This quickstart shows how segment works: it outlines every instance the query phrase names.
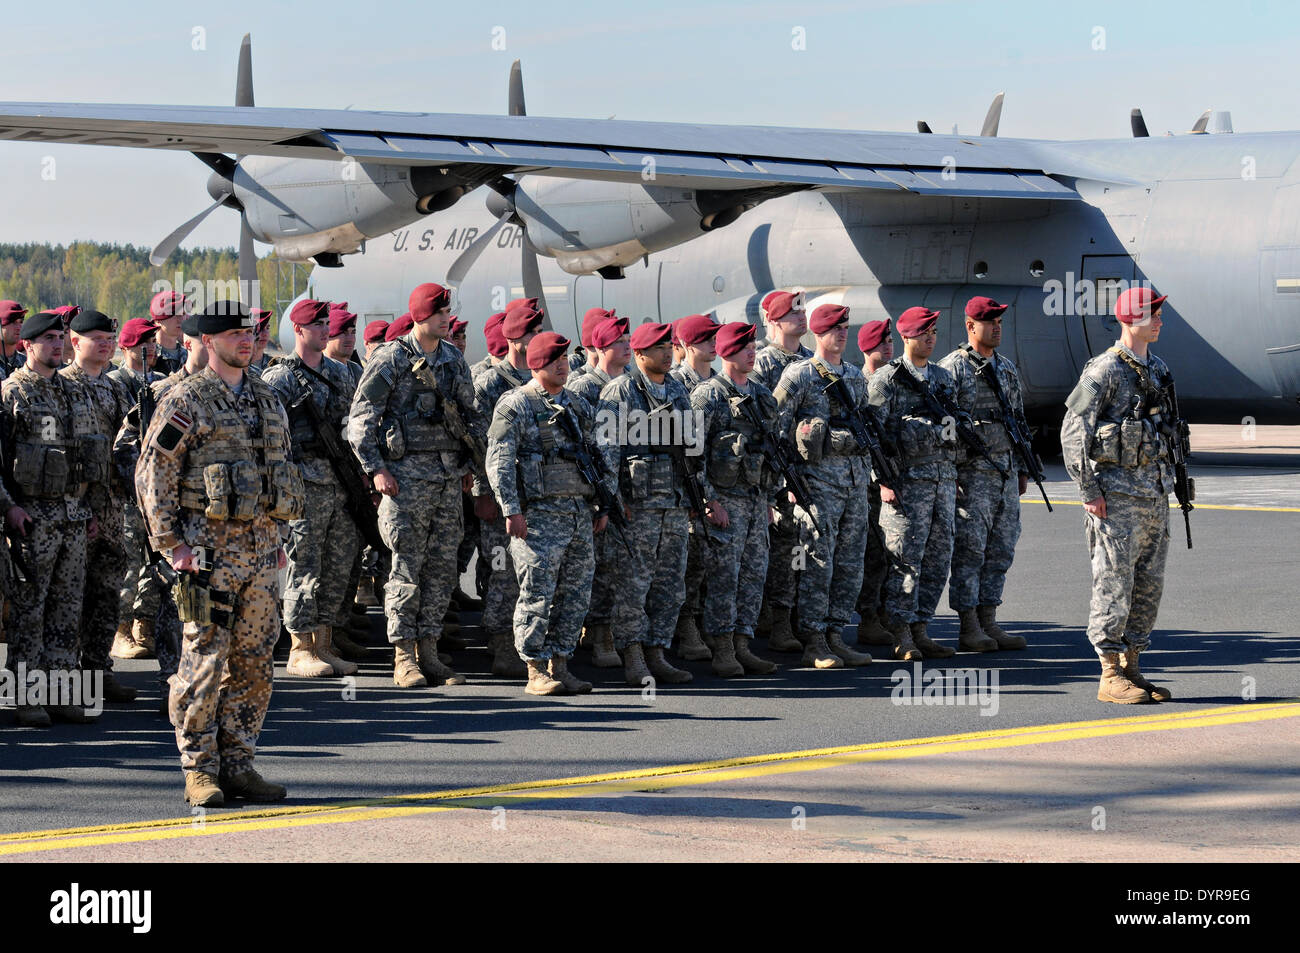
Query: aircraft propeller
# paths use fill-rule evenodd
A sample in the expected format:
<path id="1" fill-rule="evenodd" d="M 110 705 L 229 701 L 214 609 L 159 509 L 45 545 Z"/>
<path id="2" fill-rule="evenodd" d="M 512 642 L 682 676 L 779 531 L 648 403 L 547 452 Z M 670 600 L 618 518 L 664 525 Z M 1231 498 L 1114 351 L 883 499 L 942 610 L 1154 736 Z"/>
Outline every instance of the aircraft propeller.
<path id="1" fill-rule="evenodd" d="M 998 92 L 993 99 L 986 114 L 981 131 L 980 136 L 985 137 L 997 137 L 1005 92 Z M 918 134 L 932 134 L 932 130 L 927 121 L 920 120 L 916 122 Z M 957 135 L 957 128 L 954 124 L 953 135 Z"/>

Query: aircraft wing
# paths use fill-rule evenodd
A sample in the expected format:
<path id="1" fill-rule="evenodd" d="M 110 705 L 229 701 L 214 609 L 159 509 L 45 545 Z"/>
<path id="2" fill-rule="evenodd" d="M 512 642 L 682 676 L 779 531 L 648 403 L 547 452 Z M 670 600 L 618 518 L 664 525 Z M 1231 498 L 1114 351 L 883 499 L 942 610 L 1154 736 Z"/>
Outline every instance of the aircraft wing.
<path id="1" fill-rule="evenodd" d="M 878 189 L 936 195 L 1075 200 L 1075 178 L 1132 184 L 1129 178 L 1071 154 L 1065 144 L 1033 140 L 808 129 L 533 117 L 247 107 L 0 103 L 0 140 L 163 149 L 359 161 L 410 166 L 489 166 L 506 173 L 556 174 L 564 177 L 648 181 L 661 185 L 718 189 L 789 185 L 836 190 Z"/>

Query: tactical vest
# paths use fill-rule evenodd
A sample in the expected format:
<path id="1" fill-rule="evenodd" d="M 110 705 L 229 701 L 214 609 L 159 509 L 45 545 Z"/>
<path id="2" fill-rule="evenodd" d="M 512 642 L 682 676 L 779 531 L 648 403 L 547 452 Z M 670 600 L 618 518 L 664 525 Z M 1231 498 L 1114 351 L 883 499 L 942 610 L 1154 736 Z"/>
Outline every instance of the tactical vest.
<path id="1" fill-rule="evenodd" d="M 1127 470 L 1156 463 L 1163 457 L 1171 458 L 1170 448 L 1162 430 L 1165 423 L 1165 406 L 1161 387 L 1168 381 L 1157 381 L 1150 367 L 1134 360 L 1116 346 L 1108 349 L 1137 379 L 1137 403 L 1126 416 L 1117 420 L 1112 417 L 1099 418 L 1089 455 L 1094 461 L 1103 466 L 1117 466 Z M 1118 406 L 1111 406 L 1110 411 L 1126 409 Z"/>
<path id="2" fill-rule="evenodd" d="M 250 375 L 245 375 L 244 386 L 253 388 L 261 424 L 253 434 L 237 410 L 235 397 L 218 378 L 195 377 L 188 391 L 212 419 L 212 430 L 202 444 L 188 452 L 180 483 L 180 503 L 183 508 L 201 511 L 208 519 L 250 521 L 262 512 L 274 519 L 289 520 L 300 516 L 305 493 L 299 469 L 284 454 L 288 436 L 279 413 L 279 402 L 272 390 Z"/>
<path id="3" fill-rule="evenodd" d="M 390 459 L 397 459 L 411 453 L 458 452 L 463 445 L 448 433 L 443 421 L 442 394 L 411 370 L 413 382 L 408 409 L 395 413 L 395 421 L 400 428 L 402 452 L 391 454 Z M 424 356 L 415 352 L 415 348 L 403 339 L 399 339 L 398 345 L 412 361 Z M 436 368 L 430 364 L 430 371 L 436 376 Z M 392 446 L 391 437 L 383 442 Z"/>
<path id="4" fill-rule="evenodd" d="M 535 392 L 525 392 L 527 408 L 537 427 L 542 454 L 521 454 L 517 463 L 517 472 L 520 497 L 522 503 L 548 497 L 592 498 L 595 491 L 582 477 L 572 457 L 574 439 L 563 430 L 556 417 L 557 408 L 551 405 Z M 561 412 L 571 414 L 576 423 L 578 415 L 572 407 L 558 408 Z M 578 421 L 579 433 L 582 425 Z"/>
<path id="5" fill-rule="evenodd" d="M 626 487 L 633 502 L 675 493 L 677 484 L 672 455 L 680 444 L 679 424 L 672 410 L 682 411 L 668 398 L 661 400 L 650 394 L 648 385 L 644 380 L 633 376 L 633 387 L 645 400 L 649 417 L 646 423 L 648 440 L 642 444 L 625 444 L 621 468 L 620 481 Z"/>
<path id="6" fill-rule="evenodd" d="M 760 398 L 757 393 L 743 394 L 730 380 L 722 376 L 721 380 L 729 405 L 730 421 L 727 429 L 714 433 L 709 442 L 707 456 L 707 471 L 711 483 L 719 489 L 746 488 L 769 489 L 775 485 L 775 475 L 766 464 L 762 449 L 762 435 L 751 413 L 746 410 L 742 400 L 753 407 L 760 421 L 774 420 L 776 416 L 775 402 L 766 393 Z"/>
<path id="7" fill-rule="evenodd" d="M 15 435 L 13 476 L 15 484 L 28 499 L 53 500 L 83 496 L 87 482 L 107 483 L 110 463 L 109 438 L 102 434 L 86 432 L 95 420 L 94 408 L 79 387 L 70 384 L 56 373 L 51 380 L 54 387 L 59 387 L 66 400 L 66 410 L 50 393 L 50 388 L 28 377 L 18 378 L 13 386 L 26 406 L 27 422 L 23 430 Z"/>
<path id="8" fill-rule="evenodd" d="M 955 451 L 954 445 L 943 441 L 939 434 L 944 421 L 935 419 L 922 397 L 905 384 L 900 382 L 892 384 L 906 408 L 900 415 L 898 434 L 898 443 L 902 458 L 901 464 L 904 470 L 947 460 L 952 462 Z M 892 367 L 894 374 L 912 374 L 911 369 L 904 365 L 904 358 L 898 357 L 885 366 Z M 928 372 L 924 378 L 920 378 L 926 386 L 933 388 L 933 374 Z"/>
<path id="9" fill-rule="evenodd" d="M 292 407 L 286 404 L 286 410 L 289 417 L 293 453 L 297 459 L 325 457 L 325 450 L 318 433 L 312 422 L 310 414 L 303 406 Z M 308 400 L 314 401 L 316 393 L 309 373 L 295 360 L 285 362 L 298 389 L 294 402 L 306 391 Z M 325 405 L 319 409 L 322 418 L 328 419 L 329 399 L 333 391 L 332 381 L 328 383 Z"/>
<path id="10" fill-rule="evenodd" d="M 981 374 L 975 373 L 975 399 L 972 407 L 968 408 L 975 426 L 976 433 L 982 438 L 991 455 L 1010 453 L 1012 448 L 1009 436 L 1002 421 L 1002 408 L 996 394 Z M 983 359 L 968 344 L 962 346 L 963 353 L 971 368 L 977 371 Z M 993 358 L 986 362 L 990 373 L 997 375 L 997 366 Z"/>

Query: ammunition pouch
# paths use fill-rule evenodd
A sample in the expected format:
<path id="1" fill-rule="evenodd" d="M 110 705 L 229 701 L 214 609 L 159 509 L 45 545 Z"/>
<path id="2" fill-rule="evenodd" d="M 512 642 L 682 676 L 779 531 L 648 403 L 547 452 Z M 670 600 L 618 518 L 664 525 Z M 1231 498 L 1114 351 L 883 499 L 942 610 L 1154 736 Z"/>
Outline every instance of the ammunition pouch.
<path id="1" fill-rule="evenodd" d="M 406 452 L 406 444 L 401 419 L 394 417 L 387 420 L 379 436 L 379 449 L 384 459 L 396 461 L 402 459 Z"/>
<path id="2" fill-rule="evenodd" d="M 975 433 L 983 440 L 990 456 L 1013 452 L 1010 437 L 1004 424 L 999 420 L 977 418 L 972 421 Z"/>
<path id="3" fill-rule="evenodd" d="M 643 501 L 652 497 L 670 495 L 675 491 L 676 485 L 671 458 L 665 455 L 626 458 L 623 465 L 622 481 L 627 491 L 628 498 L 632 501 Z"/>
<path id="4" fill-rule="evenodd" d="M 76 486 L 77 481 L 73 479 L 77 456 L 75 446 L 60 442 L 50 443 L 22 442 L 15 445 L 13 473 L 15 484 L 24 495 L 32 499 L 62 499 L 68 491 Z"/>
<path id="5" fill-rule="evenodd" d="M 110 480 L 111 468 L 111 449 L 109 437 L 102 434 L 84 434 L 76 437 L 77 451 L 76 455 L 78 467 L 74 468 L 74 476 L 79 477 L 70 481 L 75 484 L 84 483 L 107 486 Z"/>
<path id="6" fill-rule="evenodd" d="M 265 506 L 269 517 L 280 520 L 292 520 L 300 516 L 305 496 L 305 491 L 298 467 L 287 460 L 271 463 L 264 469 L 251 461 L 239 461 L 232 463 L 214 463 L 189 471 L 182 477 L 180 499 L 182 507 L 203 511 L 205 517 L 215 520 L 250 521 L 256 517 L 259 505 Z"/>
<path id="7" fill-rule="evenodd" d="M 1090 459 L 1103 466 L 1113 466 L 1130 469 L 1155 463 L 1162 455 L 1162 442 L 1160 436 L 1151 423 L 1133 418 L 1127 418 L 1117 423 L 1112 421 L 1100 424 L 1095 433 L 1089 452 Z"/>
<path id="8" fill-rule="evenodd" d="M 1089 457 L 1095 462 L 1104 466 L 1119 466 L 1121 459 L 1121 424 L 1113 422 L 1108 422 L 1099 425 L 1094 435 L 1089 451 Z"/>
<path id="9" fill-rule="evenodd" d="M 268 515 L 273 519 L 287 521 L 297 519 L 302 515 L 305 499 L 305 489 L 299 468 L 285 460 L 270 465 Z"/>
<path id="10" fill-rule="evenodd" d="M 233 593 L 211 589 L 198 573 L 180 572 L 173 588 L 173 594 L 179 619 L 183 623 L 192 623 L 202 627 L 214 625 L 229 629 L 233 625 L 236 602 Z"/>
<path id="11" fill-rule="evenodd" d="M 820 463 L 825 453 L 828 440 L 828 429 L 827 420 L 820 418 L 811 418 L 799 423 L 796 428 L 795 441 L 796 450 L 804 461 L 811 465 L 815 465 Z"/>
<path id="12" fill-rule="evenodd" d="M 540 470 L 542 491 L 545 496 L 590 498 L 594 496 L 594 490 L 582 477 L 576 463 L 568 460 L 558 459 L 548 463 L 541 463 Z"/>
<path id="13" fill-rule="evenodd" d="M 722 431 L 715 435 L 709 446 L 709 454 L 707 462 L 709 479 L 716 488 L 727 489 L 735 486 L 741 481 L 747 443 L 745 435 L 736 431 Z"/>
<path id="14" fill-rule="evenodd" d="M 827 455 L 842 456 L 860 455 L 863 448 L 859 447 L 858 442 L 850 430 L 835 427 L 832 420 L 832 425 L 828 432 L 827 445 Z"/>

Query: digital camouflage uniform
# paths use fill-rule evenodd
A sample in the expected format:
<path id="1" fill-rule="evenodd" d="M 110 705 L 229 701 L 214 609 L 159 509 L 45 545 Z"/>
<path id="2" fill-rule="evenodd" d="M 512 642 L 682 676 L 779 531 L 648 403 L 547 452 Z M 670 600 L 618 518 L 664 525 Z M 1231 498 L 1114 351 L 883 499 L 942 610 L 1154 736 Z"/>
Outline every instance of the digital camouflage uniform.
<path id="1" fill-rule="evenodd" d="M 121 518 L 123 543 L 125 550 L 125 565 L 119 599 L 119 621 L 136 618 L 151 619 L 157 614 L 159 599 L 159 584 L 154 574 L 146 569 L 144 547 L 148 537 L 134 494 L 134 474 L 139 455 L 139 435 L 137 423 L 132 419 L 124 418 L 120 423 L 114 445 L 114 462 L 127 490 Z M 131 372 L 123 365 L 108 371 L 108 376 L 122 383 L 129 393 L 132 407 L 136 404 L 146 376 Z M 164 375 L 149 371 L 147 377 L 149 384 L 165 379 Z M 130 427 L 125 442 L 120 443 L 122 428 Z"/>
<path id="2" fill-rule="evenodd" d="M 884 587 L 884 607 L 892 624 L 928 621 L 933 615 L 948 576 L 953 546 L 956 487 L 956 434 L 940 420 L 934 420 L 921 397 L 905 384 L 894 380 L 896 373 L 918 373 L 905 357 L 896 358 L 869 377 L 870 402 L 885 431 L 900 449 L 902 476 L 892 488 L 898 495 L 895 504 L 882 504 L 880 523 L 887 547 L 899 563 L 890 567 Z M 956 387 L 950 372 L 930 361 L 923 371 L 931 387 L 956 400 Z"/>
<path id="3" fill-rule="evenodd" d="M 288 520 L 301 514 L 303 484 L 291 459 L 287 416 L 274 391 L 254 375 L 244 374 L 237 394 L 210 367 L 173 383 L 160 401 L 144 439 L 136 477 L 136 488 L 155 551 L 168 554 L 180 543 L 192 547 L 200 573 L 192 578 L 208 586 L 213 608 L 212 624 L 185 620 L 179 668 L 171 680 L 169 707 L 184 770 L 230 776 L 252 769 L 258 737 L 269 704 L 274 670 L 272 652 L 279 633 L 277 558 Z"/>
<path id="4" fill-rule="evenodd" d="M 550 421 L 559 413 L 570 414 L 576 427 L 589 439 L 594 419 L 592 407 L 582 398 L 564 390 L 552 397 L 534 380 L 521 387 L 507 391 L 496 404 L 488 439 L 487 476 L 504 517 L 522 512 L 528 525 L 526 539 L 509 538 L 519 593 L 513 615 L 514 642 L 519 655 L 527 661 L 573 656 L 589 602 L 594 569 L 592 489 L 583 481 L 574 462 L 562 456 L 578 448 L 568 429 Z"/>
<path id="5" fill-rule="evenodd" d="M 1015 412 L 1023 417 L 1022 387 L 1017 369 L 1010 360 L 996 353 L 987 361 L 967 343 L 953 351 L 938 363 L 954 377 L 958 405 L 972 416 L 974 428 L 1005 477 L 980 455 L 967 450 L 964 444 L 957 446 L 958 486 L 953 550 L 949 583 L 949 606 L 956 611 L 1001 604 L 1006 574 L 1012 563 L 1021 530 L 1018 461 L 1002 419 L 999 399 L 978 370 L 987 363 L 995 368 L 1004 399 Z"/>
<path id="6" fill-rule="evenodd" d="M 603 388 L 597 410 L 596 440 L 609 472 L 619 474 L 620 496 L 632 514 L 626 536 L 633 555 L 616 561 L 614 623 L 615 645 L 621 651 L 633 642 L 666 649 L 670 646 L 684 598 L 689 516 L 689 501 L 667 450 L 675 441 L 680 444 L 683 436 L 656 422 L 668 416 L 689 417 L 692 409 L 683 384 L 669 374 L 661 385 L 650 382 L 634 366 Z M 638 384 L 644 387 L 659 408 L 672 408 L 676 415 L 656 414 L 653 426 L 646 423 L 650 407 Z M 686 464 L 699 470 L 703 459 L 687 446 Z M 628 439 L 626 444 L 620 442 L 620 434 Z"/>
<path id="7" fill-rule="evenodd" d="M 1079 486 L 1082 501 L 1105 497 L 1107 515 L 1104 521 L 1085 512 L 1085 530 L 1091 557 L 1093 585 L 1087 636 L 1098 655 L 1148 649 L 1162 593 L 1169 538 L 1168 495 L 1174 484 L 1168 441 L 1158 428 L 1173 421 L 1162 421 L 1155 401 L 1145 400 L 1139 374 L 1121 358 L 1119 351 L 1145 368 L 1155 387 L 1163 387 L 1173 378 L 1167 365 L 1153 353 L 1144 361 L 1118 342 L 1115 347 L 1089 361 L 1069 399 L 1060 438 L 1067 472 Z"/>
<path id="8" fill-rule="evenodd" d="M 357 526 L 347 511 L 345 492 L 320 442 L 306 410 L 291 406 L 310 389 L 311 398 L 323 419 L 341 434 L 350 410 L 354 388 L 352 375 L 344 364 L 323 356 L 314 374 L 296 354 L 266 369 L 261 379 L 275 391 L 288 413 L 294 462 L 298 465 L 306 493 L 302 517 L 289 522 L 289 536 L 285 549 L 288 560 L 286 584 L 283 596 L 283 621 L 291 633 L 308 633 L 320 627 L 346 627 L 351 609 L 344 601 L 359 543 Z"/>
<path id="9" fill-rule="evenodd" d="M 14 350 L 7 353 L 0 353 L 0 381 L 11 375 L 25 364 L 26 360 L 25 353 Z M 8 350 L 6 345 L 3 350 Z"/>
<path id="10" fill-rule="evenodd" d="M 471 433 L 484 440 L 484 424 L 475 408 L 469 370 L 460 351 L 444 340 L 429 354 L 422 353 L 413 331 L 376 352 L 364 371 L 349 415 L 348 438 L 369 477 L 386 467 L 398 483 L 398 496 L 384 496 L 379 507 L 379 530 L 393 557 L 384 600 L 389 642 L 395 643 L 421 638 L 439 639 L 453 588 L 457 585 L 456 554 L 462 533 L 461 476 L 472 471 L 462 443 L 448 433 L 442 421 L 444 399 L 456 401 Z M 424 356 L 436 377 L 440 394 L 429 389 L 413 374 L 413 362 Z"/>
<path id="11" fill-rule="evenodd" d="M 825 531 L 814 537 L 811 515 L 796 506 L 794 513 L 805 527 L 804 538 L 808 540 L 808 559 L 798 583 L 799 628 L 810 634 L 841 632 L 849 624 L 861 588 L 869 513 L 870 462 L 865 449 L 858 445 L 846 427 L 845 410 L 826 390 L 829 382 L 818 371 L 819 366 L 842 379 L 855 399 L 859 413 L 871 413 L 867 403 L 867 383 L 859 368 L 846 362 L 834 367 L 815 357 L 789 365 L 782 374 L 774 394 L 778 407 L 777 432 L 799 449 L 803 460 L 796 465 L 807 478 L 813 501 L 813 513 Z M 824 436 L 810 440 L 800 432 L 814 421 L 824 428 Z M 806 452 L 811 441 L 812 460 Z"/>
<path id="12" fill-rule="evenodd" d="M 469 366 L 472 383 L 476 383 L 480 375 L 494 366 L 497 361 L 493 356 L 488 355 Z"/>
<path id="13" fill-rule="evenodd" d="M 686 595 L 681 614 L 697 619 L 701 614 L 706 573 L 709 558 L 708 545 L 699 526 L 699 521 L 705 518 L 704 514 L 698 514 L 696 519 L 692 520 L 688 538 L 688 548 L 685 578 Z M 670 374 L 683 384 L 689 397 L 699 385 L 709 379 L 700 377 L 686 361 L 672 368 Z"/>
<path id="14" fill-rule="evenodd" d="M 879 478 L 874 468 L 868 490 L 870 512 L 864 563 L 863 583 L 857 603 L 857 611 L 864 621 L 879 617 L 883 612 L 883 598 L 884 584 L 889 568 L 888 554 L 885 548 L 883 532 L 880 527 L 880 517 L 883 505 L 881 500 Z M 865 377 L 870 378 L 871 373 L 865 365 L 862 369 Z M 863 629 L 860 625 L 858 637 L 861 641 Z"/>
<path id="15" fill-rule="evenodd" d="M 157 355 L 153 370 L 163 375 L 169 375 L 183 368 L 187 362 L 188 356 L 178 337 L 176 346 L 172 348 L 165 348 L 159 340 L 157 347 Z"/>
<path id="16" fill-rule="evenodd" d="M 615 567 L 620 555 L 626 553 L 618 539 L 615 529 L 609 529 L 594 536 L 595 569 L 585 626 L 612 625 L 615 596 L 614 584 L 616 577 Z M 571 373 L 565 388 L 584 399 L 593 410 L 598 406 L 601 391 L 612 379 L 597 367 L 589 367 L 586 372 L 578 374 Z"/>

